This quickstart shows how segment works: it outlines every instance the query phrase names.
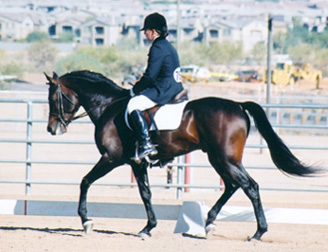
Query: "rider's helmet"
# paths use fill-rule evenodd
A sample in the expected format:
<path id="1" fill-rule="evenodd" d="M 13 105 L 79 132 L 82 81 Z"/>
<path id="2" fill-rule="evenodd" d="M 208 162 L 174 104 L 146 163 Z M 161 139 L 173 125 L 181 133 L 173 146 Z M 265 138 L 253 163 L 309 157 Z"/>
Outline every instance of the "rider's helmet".
<path id="1" fill-rule="evenodd" d="M 139 30 L 153 29 L 157 30 L 161 36 L 167 36 L 168 33 L 166 20 L 164 16 L 156 12 L 151 14 L 150 14 L 145 18 L 143 28 L 142 28 Z"/>

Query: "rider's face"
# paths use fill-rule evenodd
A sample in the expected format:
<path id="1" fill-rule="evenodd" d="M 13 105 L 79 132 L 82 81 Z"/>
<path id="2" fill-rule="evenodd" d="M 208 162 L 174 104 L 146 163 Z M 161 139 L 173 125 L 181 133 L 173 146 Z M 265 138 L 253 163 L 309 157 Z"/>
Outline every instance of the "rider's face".
<path id="1" fill-rule="evenodd" d="M 158 36 L 158 32 L 157 34 L 156 30 L 152 29 L 146 29 L 144 32 L 146 39 L 151 42 Z"/>

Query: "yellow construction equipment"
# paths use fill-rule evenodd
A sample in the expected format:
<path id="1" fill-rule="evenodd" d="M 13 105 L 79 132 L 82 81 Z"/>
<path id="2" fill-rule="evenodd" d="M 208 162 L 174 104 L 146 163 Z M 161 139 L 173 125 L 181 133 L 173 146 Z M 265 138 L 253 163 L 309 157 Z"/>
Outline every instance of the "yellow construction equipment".
<path id="1" fill-rule="evenodd" d="M 272 69 L 271 75 L 271 79 L 273 84 L 292 85 L 297 81 L 302 80 L 302 79 L 307 80 L 314 81 L 317 89 L 318 87 L 319 89 L 319 85 L 322 78 L 322 72 L 319 70 L 313 68 L 309 63 L 305 64 L 295 64 L 295 65 L 290 61 L 286 61 L 288 62 L 277 62 L 275 68 Z M 266 74 L 264 77 L 264 81 L 266 81 Z"/>
<path id="2" fill-rule="evenodd" d="M 322 71 L 315 69 L 311 64 L 307 63 L 308 64 L 295 64 L 296 71 L 294 74 L 295 79 L 296 81 L 301 79 L 315 81 L 316 87 L 317 88 L 319 88 L 320 82 L 322 79 Z"/>

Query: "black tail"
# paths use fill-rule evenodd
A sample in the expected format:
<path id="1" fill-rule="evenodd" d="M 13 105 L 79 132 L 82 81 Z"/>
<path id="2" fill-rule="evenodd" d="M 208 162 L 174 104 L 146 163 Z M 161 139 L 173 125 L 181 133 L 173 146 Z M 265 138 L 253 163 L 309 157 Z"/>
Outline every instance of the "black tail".
<path id="1" fill-rule="evenodd" d="M 274 131 L 263 109 L 259 104 L 252 102 L 239 103 L 246 110 L 247 110 L 254 119 L 256 127 L 267 143 L 272 159 L 275 165 L 282 171 L 287 173 L 291 175 L 302 176 L 312 176 L 323 171 L 322 169 L 309 166 L 304 164 L 294 156 L 278 135 Z"/>

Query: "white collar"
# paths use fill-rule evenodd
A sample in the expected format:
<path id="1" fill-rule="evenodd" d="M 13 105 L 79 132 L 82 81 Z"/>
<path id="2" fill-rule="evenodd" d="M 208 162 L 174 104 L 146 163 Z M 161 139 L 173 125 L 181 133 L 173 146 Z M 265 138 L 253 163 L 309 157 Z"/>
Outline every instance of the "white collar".
<path id="1" fill-rule="evenodd" d="M 160 35 L 159 35 L 155 37 L 152 42 L 153 43 L 156 39 L 160 37 Z"/>

